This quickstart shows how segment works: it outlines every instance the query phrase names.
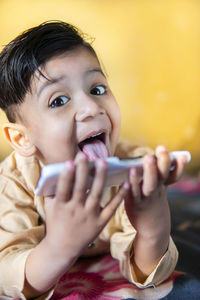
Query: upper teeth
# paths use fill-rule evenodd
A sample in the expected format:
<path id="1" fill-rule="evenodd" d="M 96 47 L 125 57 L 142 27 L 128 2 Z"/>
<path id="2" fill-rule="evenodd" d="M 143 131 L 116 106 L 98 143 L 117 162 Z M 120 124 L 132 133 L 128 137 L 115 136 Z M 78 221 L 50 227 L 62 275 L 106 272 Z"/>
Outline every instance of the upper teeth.
<path id="1" fill-rule="evenodd" d="M 95 137 L 101 135 L 103 133 L 97 133 L 99 134 L 95 134 L 92 136 L 90 137 Z"/>

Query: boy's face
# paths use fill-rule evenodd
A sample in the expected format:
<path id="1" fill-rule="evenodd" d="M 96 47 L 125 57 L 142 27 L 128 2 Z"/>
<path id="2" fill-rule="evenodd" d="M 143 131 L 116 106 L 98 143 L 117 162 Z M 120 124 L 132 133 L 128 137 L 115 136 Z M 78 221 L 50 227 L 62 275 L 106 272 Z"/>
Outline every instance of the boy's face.
<path id="1" fill-rule="evenodd" d="M 20 114 L 27 131 L 29 139 L 37 147 L 37 156 L 41 159 L 44 164 L 58 162 L 74 158 L 79 151 L 84 151 L 91 161 L 98 157 L 105 157 L 108 155 L 113 155 L 119 135 L 120 129 L 120 115 L 118 106 L 96 57 L 90 51 L 83 47 L 80 47 L 74 50 L 55 57 L 49 60 L 41 69 L 43 76 L 37 72 L 33 78 L 31 84 L 31 90 L 25 97 L 24 101 L 20 106 Z"/>

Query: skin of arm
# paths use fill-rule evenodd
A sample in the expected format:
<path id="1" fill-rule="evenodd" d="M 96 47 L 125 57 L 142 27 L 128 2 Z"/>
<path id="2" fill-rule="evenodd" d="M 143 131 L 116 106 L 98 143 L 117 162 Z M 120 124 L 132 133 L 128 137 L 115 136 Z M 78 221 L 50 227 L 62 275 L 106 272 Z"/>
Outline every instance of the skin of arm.
<path id="1" fill-rule="evenodd" d="M 154 269 L 161 258 L 167 250 L 169 244 L 170 230 L 170 213 L 167 198 L 167 185 L 176 181 L 182 175 L 186 162 L 186 157 L 184 156 L 177 159 L 175 170 L 171 172 L 169 154 L 163 145 L 156 148 L 156 158 L 151 155 L 147 155 L 144 157 L 143 170 L 143 178 L 141 179 L 138 172 L 135 168 L 130 170 L 130 179 L 131 187 L 125 199 L 125 208 L 130 221 L 137 232 L 133 245 L 133 251 L 132 262 L 137 278 L 137 280 L 142 284 Z"/>
<path id="2" fill-rule="evenodd" d="M 24 293 L 27 298 L 38 296 L 46 292 L 54 286 L 62 275 L 67 272 L 88 245 L 91 242 L 96 238 L 110 219 L 121 202 L 127 193 L 130 186 L 128 182 L 124 184 L 106 206 L 102 209 L 100 205 L 104 187 L 105 176 L 107 167 L 105 162 L 101 160 L 97 161 L 95 176 L 91 188 L 88 192 L 87 188 L 89 177 L 89 167 L 87 158 L 83 153 L 79 153 L 76 158 L 77 165 L 72 161 L 67 161 L 63 171 L 59 179 L 55 198 L 49 197 L 45 198 L 46 228 L 46 234 L 43 240 L 32 250 L 27 259 L 25 269 L 25 278 Z"/>

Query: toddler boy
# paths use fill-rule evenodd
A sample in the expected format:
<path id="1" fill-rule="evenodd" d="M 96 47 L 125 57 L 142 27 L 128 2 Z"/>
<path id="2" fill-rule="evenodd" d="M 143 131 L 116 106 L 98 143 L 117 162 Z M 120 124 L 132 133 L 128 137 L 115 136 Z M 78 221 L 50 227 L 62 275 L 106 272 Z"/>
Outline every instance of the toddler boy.
<path id="1" fill-rule="evenodd" d="M 169 155 L 164 146 L 159 146 L 156 151 L 156 159 L 151 153 L 144 156 L 142 182 L 136 169 L 130 170 L 130 179 L 117 190 L 104 191 L 106 168 L 105 158 L 110 155 L 127 156 L 145 155 L 145 150 L 119 141 L 120 123 L 119 109 L 92 46 L 84 40 L 80 32 L 73 26 L 63 22 L 46 22 L 23 33 L 4 48 L 0 56 L 0 107 L 5 111 L 9 122 L 3 125 L 5 134 L 14 151 L 0 164 L 0 294 L 19 298 L 50 297 L 59 278 L 72 267 L 81 255 L 96 255 L 110 251 L 113 257 L 119 260 L 121 271 L 128 280 L 141 288 L 158 284 L 167 278 L 175 268 L 177 257 L 177 251 L 170 237 L 170 217 L 167 199 L 167 185 L 177 180 L 183 171 L 186 160 L 184 156 L 176 160 L 176 169 L 171 173 Z M 55 196 L 45 198 L 33 195 L 42 165 L 66 161 L 64 170 L 60 176 Z M 89 175 L 88 160 L 95 160 L 96 164 L 94 180 L 89 192 L 87 188 Z"/>

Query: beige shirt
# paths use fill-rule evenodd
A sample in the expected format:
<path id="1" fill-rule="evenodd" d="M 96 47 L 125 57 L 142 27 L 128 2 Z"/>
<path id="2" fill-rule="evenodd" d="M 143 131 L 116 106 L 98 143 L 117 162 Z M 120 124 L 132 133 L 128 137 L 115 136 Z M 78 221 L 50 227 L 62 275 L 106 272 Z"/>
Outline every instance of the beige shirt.
<path id="1" fill-rule="evenodd" d="M 24 274 L 26 259 L 32 249 L 44 238 L 45 232 L 45 222 L 44 201 L 43 197 L 34 195 L 34 189 L 37 183 L 41 169 L 40 163 L 36 157 L 23 157 L 13 151 L 0 165 L 0 295 L 25 299 L 22 293 L 24 282 Z M 170 239 L 168 249 L 154 270 L 148 277 L 144 283 L 138 282 L 133 268 L 130 262 L 132 245 L 136 234 L 135 230 L 130 223 L 126 214 L 123 203 L 122 203 L 112 218 L 95 241 L 94 247 L 87 249 L 84 254 L 88 256 L 100 254 L 110 251 L 112 256 L 119 260 L 121 272 L 129 281 L 142 288 L 158 284 L 168 278 L 175 268 L 178 256 L 176 248 L 171 238 Z M 116 151 L 116 155 L 120 157 L 128 157 L 142 155 L 148 151 L 146 148 L 136 148 L 126 142 L 120 142 Z M 109 189 L 105 193 L 103 201 L 108 201 L 113 190 Z M 38 298 L 42 299 L 48 299 L 52 293 L 52 291 Z"/>

